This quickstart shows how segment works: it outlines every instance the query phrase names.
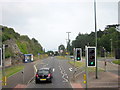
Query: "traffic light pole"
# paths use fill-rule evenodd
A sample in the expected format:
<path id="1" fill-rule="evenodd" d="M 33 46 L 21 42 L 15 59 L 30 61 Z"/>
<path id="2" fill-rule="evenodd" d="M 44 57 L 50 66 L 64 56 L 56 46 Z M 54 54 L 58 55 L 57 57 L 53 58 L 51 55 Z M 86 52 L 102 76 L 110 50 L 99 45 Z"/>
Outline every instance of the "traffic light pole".
<path id="1" fill-rule="evenodd" d="M 74 70 L 73 77 L 75 81 L 75 55 L 76 57 L 75 47 L 73 51 L 74 53 Z"/>
<path id="2" fill-rule="evenodd" d="M 105 73 L 106 71 L 106 64 L 107 66 L 106 57 L 106 49 L 105 51 L 105 64 L 104 62 L 105 66 Z"/>
<path id="3" fill-rule="evenodd" d="M 94 0 L 94 12 L 95 16 L 94 14 L 95 18 L 95 34 L 96 46 L 96 79 L 98 79 L 98 67 L 97 63 L 98 65 L 97 60 L 97 28 L 96 15 L 96 0 Z"/>
<path id="4" fill-rule="evenodd" d="M 85 46 L 85 55 L 86 59 L 85 57 L 86 61 L 86 65 L 85 69 L 86 73 L 86 90 L 87 90 L 88 86 L 88 74 L 87 61 L 87 46 Z"/>
<path id="5" fill-rule="evenodd" d="M 5 67 L 5 44 L 3 44 L 3 56 L 2 69 L 2 81 L 3 79 L 2 84 L 5 85 L 6 85 L 6 80 Z"/>

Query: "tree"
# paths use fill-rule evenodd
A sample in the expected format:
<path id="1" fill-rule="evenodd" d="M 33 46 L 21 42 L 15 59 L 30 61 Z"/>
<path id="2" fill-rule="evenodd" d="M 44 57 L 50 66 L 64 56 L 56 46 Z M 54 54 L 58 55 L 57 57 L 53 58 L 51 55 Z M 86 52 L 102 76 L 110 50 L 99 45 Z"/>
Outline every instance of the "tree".
<path id="1" fill-rule="evenodd" d="M 119 33 L 116 29 L 116 26 L 119 26 L 117 25 L 110 25 L 106 26 L 106 27 L 104 31 L 99 30 L 98 32 L 97 30 L 97 42 L 98 40 L 97 47 L 98 45 L 97 50 L 99 53 L 102 47 L 104 47 L 108 53 L 109 52 L 111 51 L 111 43 L 110 39 L 112 39 L 112 43 L 113 51 L 114 53 L 115 48 L 120 48 L 120 31 Z M 91 32 L 90 34 L 83 34 L 79 33 L 75 40 L 72 41 L 72 48 L 82 48 L 83 51 L 85 51 L 85 47 L 86 45 L 89 46 L 95 46 L 95 32 Z"/>
<path id="2" fill-rule="evenodd" d="M 61 55 L 65 55 L 66 49 L 65 51 L 65 47 L 62 43 L 58 48 L 59 54 Z"/>

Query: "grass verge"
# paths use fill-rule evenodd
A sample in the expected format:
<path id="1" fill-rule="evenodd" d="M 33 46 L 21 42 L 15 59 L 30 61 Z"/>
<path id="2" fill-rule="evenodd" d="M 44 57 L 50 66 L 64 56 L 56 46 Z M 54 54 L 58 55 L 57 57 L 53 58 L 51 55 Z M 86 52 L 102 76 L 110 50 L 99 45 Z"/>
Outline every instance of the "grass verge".
<path id="1" fill-rule="evenodd" d="M 120 59 L 112 61 L 112 63 L 117 64 L 119 64 L 120 66 Z"/>
<path id="2" fill-rule="evenodd" d="M 22 70 L 24 67 L 23 65 L 19 65 L 17 66 L 13 66 L 5 69 L 5 73 L 7 78 Z M 0 74 L 0 80 L 2 80 L 2 73 L 3 71 L 1 69 Z"/>
<path id="3" fill-rule="evenodd" d="M 85 62 L 75 62 L 75 67 L 82 68 L 80 67 L 85 67 Z M 95 72 L 96 71 L 96 67 L 88 67 L 88 71 L 91 72 Z M 74 66 L 74 61 L 69 61 L 68 63 Z M 104 71 L 104 69 L 98 67 L 98 71 Z"/>
<path id="4" fill-rule="evenodd" d="M 70 60 L 70 58 L 66 56 L 57 56 L 58 59 L 65 60 Z"/>
<path id="5" fill-rule="evenodd" d="M 85 67 L 85 62 L 75 62 L 75 67 Z M 74 66 L 74 61 L 69 61 L 68 63 Z"/>
<path id="6" fill-rule="evenodd" d="M 49 56 L 47 54 L 43 54 L 41 55 L 37 56 L 39 55 L 34 56 L 34 61 L 37 61 L 38 60 L 47 58 Z"/>
<path id="7" fill-rule="evenodd" d="M 5 69 L 6 76 L 7 78 L 22 70 L 24 67 L 23 65 L 19 65 L 17 66 L 13 66 Z"/>

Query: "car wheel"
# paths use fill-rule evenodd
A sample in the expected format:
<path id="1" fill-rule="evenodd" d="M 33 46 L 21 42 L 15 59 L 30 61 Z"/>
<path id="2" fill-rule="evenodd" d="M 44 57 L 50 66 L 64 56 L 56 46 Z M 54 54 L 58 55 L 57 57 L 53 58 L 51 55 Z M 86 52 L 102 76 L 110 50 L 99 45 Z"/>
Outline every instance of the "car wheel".
<path id="1" fill-rule="evenodd" d="M 52 79 L 51 78 L 49 82 L 52 83 Z"/>
<path id="2" fill-rule="evenodd" d="M 35 80 L 35 83 L 38 84 L 40 82 L 37 80 Z"/>

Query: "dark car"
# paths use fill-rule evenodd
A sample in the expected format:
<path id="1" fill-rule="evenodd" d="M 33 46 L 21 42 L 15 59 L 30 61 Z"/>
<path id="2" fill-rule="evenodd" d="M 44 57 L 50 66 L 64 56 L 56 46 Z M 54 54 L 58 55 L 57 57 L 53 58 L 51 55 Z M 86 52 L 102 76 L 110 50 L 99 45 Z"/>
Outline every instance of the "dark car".
<path id="1" fill-rule="evenodd" d="M 38 83 L 44 81 L 52 82 L 52 77 L 53 79 L 52 75 L 52 71 L 51 68 L 42 68 L 38 70 L 37 71 L 35 78 L 35 82 Z"/>

